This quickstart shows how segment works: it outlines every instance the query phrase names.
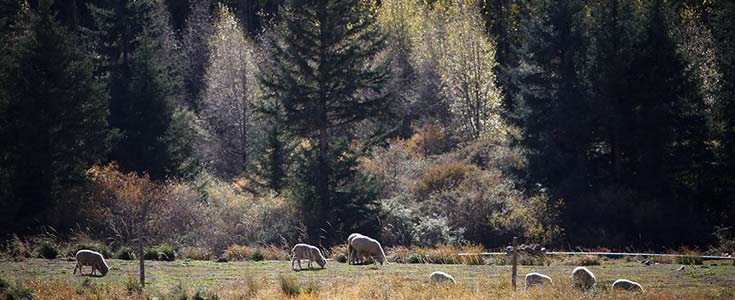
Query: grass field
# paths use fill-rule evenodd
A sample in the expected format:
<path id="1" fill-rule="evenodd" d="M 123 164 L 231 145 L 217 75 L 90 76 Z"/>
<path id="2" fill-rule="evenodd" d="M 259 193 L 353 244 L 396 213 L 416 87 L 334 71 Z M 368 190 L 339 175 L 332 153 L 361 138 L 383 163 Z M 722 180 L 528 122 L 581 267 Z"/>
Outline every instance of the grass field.
<path id="1" fill-rule="evenodd" d="M 192 299 L 195 292 L 201 289 L 217 294 L 218 298 L 211 296 L 207 299 L 280 299 L 287 297 L 285 291 L 290 286 L 297 298 L 311 299 L 580 299 L 584 297 L 591 299 L 735 299 L 735 266 L 730 262 L 717 262 L 718 266 L 712 266 L 712 262 L 705 262 L 705 266 L 687 266 L 683 271 L 677 272 L 679 265 L 665 264 L 648 266 L 623 260 L 604 260 L 601 265 L 587 267 L 597 276 L 598 286 L 594 292 L 584 294 L 570 287 L 569 274 L 573 266 L 553 262 L 550 266 L 520 266 L 518 274 L 534 271 L 550 275 L 555 283 L 554 287 L 527 292 L 523 291 L 523 279 L 519 276 L 519 291 L 514 293 L 510 287 L 510 266 L 473 265 L 397 264 L 354 266 L 330 261 L 324 270 L 293 272 L 288 262 L 278 261 L 217 263 L 205 261 L 146 262 L 148 291 L 142 295 L 134 291 L 137 269 L 137 261 L 108 260 L 111 269 L 107 276 L 100 278 L 72 275 L 75 262 L 62 260 L 30 259 L 22 262 L 0 261 L 0 277 L 13 280 L 35 292 L 35 299 L 142 299 L 155 297 L 159 299 Z M 642 295 L 609 291 L 611 283 L 620 277 L 640 282 L 646 290 Z M 454 276 L 459 285 L 453 287 L 432 285 L 428 281 L 429 273 L 437 270 L 444 271 Z"/>

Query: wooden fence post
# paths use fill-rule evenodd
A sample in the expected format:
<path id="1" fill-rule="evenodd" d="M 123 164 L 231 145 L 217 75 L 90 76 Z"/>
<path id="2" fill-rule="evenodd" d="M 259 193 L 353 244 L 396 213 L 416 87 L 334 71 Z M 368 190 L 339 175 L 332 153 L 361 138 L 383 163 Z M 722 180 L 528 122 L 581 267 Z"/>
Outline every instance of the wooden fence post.
<path id="1" fill-rule="evenodd" d="M 517 237 L 513 237 L 512 262 L 512 286 L 514 291 L 516 290 L 516 286 L 517 268 L 518 246 L 517 241 Z"/>

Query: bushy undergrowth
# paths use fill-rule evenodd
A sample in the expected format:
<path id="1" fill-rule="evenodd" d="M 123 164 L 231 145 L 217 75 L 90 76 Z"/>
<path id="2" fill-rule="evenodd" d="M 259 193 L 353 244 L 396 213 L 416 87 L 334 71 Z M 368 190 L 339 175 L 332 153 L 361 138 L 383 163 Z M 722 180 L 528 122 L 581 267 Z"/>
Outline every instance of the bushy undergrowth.
<path id="1" fill-rule="evenodd" d="M 431 248 L 416 247 L 410 248 L 400 246 L 389 249 L 387 254 L 390 261 L 398 263 L 406 263 L 410 264 L 421 263 L 444 264 L 455 264 L 480 265 L 485 263 L 481 253 L 485 252 L 484 248 L 478 245 L 467 244 L 463 246 L 441 245 Z M 459 253 L 472 254 L 477 255 L 466 255 L 460 256 Z"/>
<path id="2" fill-rule="evenodd" d="M 232 261 L 240 261 L 251 260 L 255 261 L 266 260 L 289 260 L 289 255 L 288 251 L 273 245 L 265 246 L 250 246 L 232 245 L 224 251 L 223 256 Z"/>
<path id="3" fill-rule="evenodd" d="M 56 259 L 60 252 L 58 245 L 52 240 L 46 240 L 41 241 L 36 247 L 34 251 L 36 258 Z"/>
<path id="4" fill-rule="evenodd" d="M 519 190 L 520 185 L 508 171 L 514 165 L 523 163 L 521 158 L 503 138 L 481 138 L 468 144 L 458 145 L 450 151 L 428 156 L 412 144 L 419 138 L 413 137 L 406 140 L 392 140 L 387 148 L 375 150 L 372 156 L 363 160 L 362 171 L 386 183 L 386 187 L 382 192 L 381 208 L 385 214 L 381 236 L 384 244 L 427 247 L 442 244 L 455 244 L 469 241 L 477 243 L 489 243 L 500 240 L 507 240 L 515 236 L 548 244 L 555 242 L 560 237 L 559 214 L 562 202 L 549 199 L 543 192 Z"/>
<path id="5" fill-rule="evenodd" d="M 168 244 L 161 244 L 161 245 L 149 247 L 144 250 L 144 259 L 148 260 L 167 261 L 172 261 L 176 260 L 176 250 L 172 245 Z"/>
<path id="6" fill-rule="evenodd" d="M 185 259 L 196 260 L 200 260 L 204 261 L 211 260 L 213 256 L 210 250 L 205 248 L 193 247 L 184 247 L 179 253 L 179 257 Z"/>

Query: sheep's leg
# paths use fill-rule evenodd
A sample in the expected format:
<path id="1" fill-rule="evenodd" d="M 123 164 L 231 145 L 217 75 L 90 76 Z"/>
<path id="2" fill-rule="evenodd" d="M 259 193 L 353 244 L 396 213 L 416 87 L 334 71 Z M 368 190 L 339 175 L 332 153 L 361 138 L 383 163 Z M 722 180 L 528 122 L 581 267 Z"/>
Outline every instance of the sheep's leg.
<path id="1" fill-rule="evenodd" d="M 302 270 L 302 267 L 300 263 L 301 259 L 300 257 L 297 261 L 298 262 L 299 270 Z"/>
<path id="2" fill-rule="evenodd" d="M 292 270 L 295 270 L 294 266 L 296 257 L 295 255 L 293 256 L 292 257 L 291 262 L 292 266 Z"/>
<path id="3" fill-rule="evenodd" d="M 75 266 L 75 268 L 73 272 L 73 275 L 75 275 L 77 270 L 80 266 L 78 262 Z"/>

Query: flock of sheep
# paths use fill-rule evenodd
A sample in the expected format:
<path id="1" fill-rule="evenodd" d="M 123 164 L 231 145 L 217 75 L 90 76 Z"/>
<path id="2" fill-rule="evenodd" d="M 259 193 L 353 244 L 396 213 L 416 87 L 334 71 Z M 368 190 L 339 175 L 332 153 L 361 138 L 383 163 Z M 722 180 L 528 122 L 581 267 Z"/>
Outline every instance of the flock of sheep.
<path id="1" fill-rule="evenodd" d="M 385 254 L 380 243 L 376 240 L 358 233 L 354 233 L 349 236 L 347 241 L 348 249 L 348 264 L 356 264 L 366 262 L 371 258 L 382 265 L 385 261 Z M 291 267 L 294 271 L 296 262 L 301 270 L 301 260 L 308 260 L 307 268 L 312 269 L 312 262 L 318 264 L 323 270 L 328 262 L 317 247 L 299 242 L 292 249 Z M 81 250 L 76 253 L 76 266 L 73 274 L 76 274 L 77 268 L 82 274 L 82 267 L 87 266 L 92 268 L 90 275 L 94 275 L 97 271 L 102 277 L 108 273 L 109 268 L 101 254 L 90 250 Z M 574 286 L 583 290 L 588 290 L 596 285 L 596 278 L 593 273 L 584 267 L 578 267 L 572 270 L 571 276 Z M 553 285 L 552 279 L 548 276 L 540 273 L 532 272 L 525 275 L 525 288 L 538 287 L 545 285 Z M 643 291 L 642 287 L 639 283 L 625 279 L 618 279 L 612 285 L 612 290 Z M 437 271 L 430 274 L 430 281 L 437 283 L 447 283 L 456 284 L 455 278 L 446 273 Z"/>

